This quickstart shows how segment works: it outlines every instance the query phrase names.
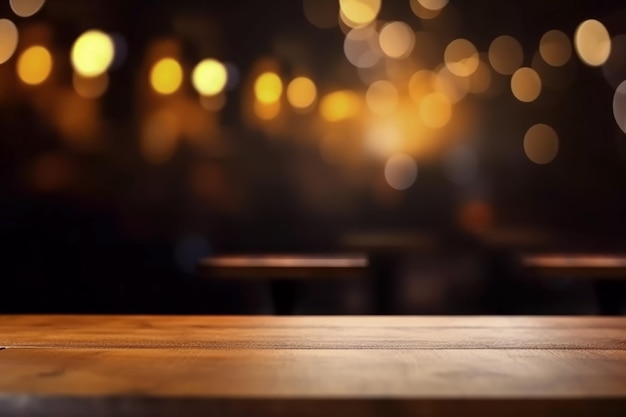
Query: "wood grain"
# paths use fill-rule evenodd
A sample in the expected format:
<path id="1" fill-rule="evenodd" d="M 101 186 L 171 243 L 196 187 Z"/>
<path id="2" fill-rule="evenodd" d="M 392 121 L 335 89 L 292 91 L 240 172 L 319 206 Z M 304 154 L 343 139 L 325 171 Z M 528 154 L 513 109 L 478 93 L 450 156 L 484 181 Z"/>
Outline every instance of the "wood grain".
<path id="1" fill-rule="evenodd" d="M 246 349 L 509 349 L 626 349 L 626 320 L 619 318 L 564 318 L 521 317 L 501 318 L 475 317 L 230 317 L 197 317 L 51 316 L 0 316 L 0 346 L 11 347 L 169 348 Z"/>

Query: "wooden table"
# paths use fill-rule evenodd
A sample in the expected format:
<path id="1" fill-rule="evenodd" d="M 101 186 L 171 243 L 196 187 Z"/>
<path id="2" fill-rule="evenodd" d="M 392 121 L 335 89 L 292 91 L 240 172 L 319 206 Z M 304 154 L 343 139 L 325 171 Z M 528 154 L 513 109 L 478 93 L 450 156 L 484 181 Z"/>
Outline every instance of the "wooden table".
<path id="1" fill-rule="evenodd" d="M 305 279 L 346 279 L 365 276 L 370 262 L 366 256 L 357 254 L 331 255 L 269 254 L 267 255 L 232 255 L 214 256 L 203 259 L 199 262 L 198 270 L 201 277 L 212 279 L 246 280 L 250 279 L 267 281 L 270 286 L 275 312 L 280 315 L 289 315 L 294 313 L 297 295 L 297 281 Z"/>
<path id="2" fill-rule="evenodd" d="M 0 415 L 39 416 L 197 416 L 433 416 L 620 416 L 626 415 L 626 318 L 464 317 L 198 317 L 0 316 L 0 365 Z"/>

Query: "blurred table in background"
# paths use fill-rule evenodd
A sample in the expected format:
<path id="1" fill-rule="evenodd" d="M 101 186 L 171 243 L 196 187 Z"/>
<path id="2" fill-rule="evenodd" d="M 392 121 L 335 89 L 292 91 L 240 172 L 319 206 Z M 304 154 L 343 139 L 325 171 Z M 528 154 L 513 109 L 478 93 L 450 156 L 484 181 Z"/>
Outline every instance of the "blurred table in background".
<path id="1" fill-rule="evenodd" d="M 297 300 L 297 289 L 299 280 L 340 279 L 351 279 L 365 277 L 369 263 L 367 256 L 350 254 L 342 255 L 313 255 L 293 254 L 271 255 L 230 255 L 209 257 L 201 260 L 198 267 L 201 277 L 209 279 L 245 280 L 249 279 L 269 281 L 275 312 L 280 315 L 293 314 Z"/>
<path id="2" fill-rule="evenodd" d="M 501 317 L 295 317 L 1 316 L 0 324 L 0 374 L 0 414 L 27 416 L 110 416 L 184 416 L 209 415 L 232 416 L 346 416 L 476 416 L 499 415 L 533 417 L 564 415 L 589 416 L 626 416 L 626 318 Z"/>

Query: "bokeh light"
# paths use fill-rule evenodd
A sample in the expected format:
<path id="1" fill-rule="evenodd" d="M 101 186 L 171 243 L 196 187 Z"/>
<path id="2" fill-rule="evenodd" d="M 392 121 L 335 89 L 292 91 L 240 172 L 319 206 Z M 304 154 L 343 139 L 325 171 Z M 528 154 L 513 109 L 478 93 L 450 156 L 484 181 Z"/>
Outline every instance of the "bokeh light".
<path id="1" fill-rule="evenodd" d="M 621 130 L 626 134 L 626 81 L 623 81 L 618 87 L 614 93 L 613 104 L 613 113 L 616 121 Z"/>
<path id="2" fill-rule="evenodd" d="M 544 61 L 550 65 L 555 67 L 559 67 L 564 65 L 571 59 L 572 49 L 571 43 L 567 35 L 561 31 L 557 30 L 551 30 L 543 35 L 540 41 L 540 46 L 539 48 L 540 54 Z"/>
<path id="3" fill-rule="evenodd" d="M 212 112 L 216 112 L 222 110 L 226 104 L 226 99 L 225 94 L 221 93 L 213 96 L 200 96 L 199 100 L 202 107 L 206 110 Z"/>
<path id="4" fill-rule="evenodd" d="M 38 85 L 44 82 L 51 74 L 53 63 L 52 57 L 49 51 L 45 48 L 41 46 L 32 46 L 22 52 L 17 61 L 17 73 L 21 81 L 29 85 Z"/>
<path id="5" fill-rule="evenodd" d="M 84 98 L 95 99 L 101 97 L 107 90 L 109 83 L 109 79 L 108 74 L 104 73 L 96 77 L 85 77 L 74 71 L 73 78 L 73 87 L 77 94 Z"/>
<path id="6" fill-rule="evenodd" d="M 419 112 L 420 118 L 426 126 L 437 129 L 445 126 L 451 120 L 452 114 L 452 104 L 446 95 L 439 93 L 430 93 L 421 100 L 419 107 Z"/>
<path id="7" fill-rule="evenodd" d="M 452 73 L 458 76 L 466 77 L 472 75 L 477 70 L 479 63 L 479 57 L 478 52 L 473 44 L 469 41 L 465 39 L 456 39 L 447 46 L 444 53 L 444 60 L 447 67 Z"/>
<path id="8" fill-rule="evenodd" d="M 608 31 L 602 23 L 593 19 L 584 21 L 578 27 L 575 34 L 575 47 L 579 57 L 586 64 L 590 66 L 600 66 L 606 62 L 611 52 L 611 39 Z"/>
<path id="9" fill-rule="evenodd" d="M 521 44 L 513 37 L 506 35 L 502 35 L 493 40 L 489 48 L 488 54 L 490 63 L 494 70 L 499 73 L 505 75 L 510 75 L 520 68 L 523 63 L 524 57 L 524 53 Z"/>
<path id="10" fill-rule="evenodd" d="M 390 157 L 386 162 L 384 172 L 385 178 L 390 187 L 397 190 L 405 190 L 411 187 L 416 181 L 418 173 L 418 168 L 416 162 L 411 156 L 404 154 L 398 154 Z"/>
<path id="11" fill-rule="evenodd" d="M 476 70 L 469 78 L 469 92 L 473 94 L 482 94 L 488 91 L 491 85 L 492 77 L 491 71 L 488 65 L 480 59 Z"/>
<path id="12" fill-rule="evenodd" d="M 420 104 L 422 99 L 427 95 L 433 92 L 433 85 L 435 84 L 436 74 L 428 69 L 419 70 L 412 75 L 409 81 L 409 93 L 412 99 L 416 104 Z"/>
<path id="13" fill-rule="evenodd" d="M 12 57 L 16 50 L 18 43 L 19 36 L 17 28 L 13 22 L 7 19 L 0 19 L 0 64 L 1 64 L 7 61 Z"/>
<path id="14" fill-rule="evenodd" d="M 297 77 L 290 82 L 287 88 L 287 97 L 288 101 L 294 108 L 302 110 L 310 109 L 317 99 L 317 89 L 315 84 L 309 77 Z"/>
<path id="15" fill-rule="evenodd" d="M 621 83 L 622 81 L 626 80 L 626 35 L 618 35 L 613 38 L 611 42 L 612 44 L 610 56 L 602 66 L 602 71 L 606 80 L 613 88 L 617 88 Z"/>
<path id="16" fill-rule="evenodd" d="M 485 232 L 492 226 L 494 219 L 493 207 L 485 201 L 479 199 L 475 199 L 463 203 L 458 211 L 457 220 L 461 228 L 471 233 L 477 234 Z"/>
<path id="17" fill-rule="evenodd" d="M 91 30 L 84 33 L 77 39 L 73 45 L 71 53 L 71 61 L 74 69 L 82 75 L 88 77 L 92 77 L 97 76 L 107 71 L 113 62 L 115 53 L 114 43 L 111 37 L 105 33 L 97 30 Z"/>
<path id="18" fill-rule="evenodd" d="M 254 90 L 256 99 L 260 102 L 266 104 L 271 104 L 279 101 L 282 95 L 283 89 L 283 84 L 281 79 L 276 73 L 270 72 L 266 72 L 259 75 L 254 84 Z"/>
<path id="19" fill-rule="evenodd" d="M 179 62 L 172 58 L 163 58 L 155 63 L 150 72 L 150 81 L 153 88 L 156 92 L 165 95 L 169 95 L 174 93 L 181 87 L 183 79 L 183 73 L 182 68 Z"/>
<path id="20" fill-rule="evenodd" d="M 39 11 L 43 6 L 46 0 L 10 0 L 9 2 L 12 10 L 15 14 L 21 17 L 29 17 L 33 15 Z"/>
<path id="21" fill-rule="evenodd" d="M 547 164 L 554 160 L 558 153 L 559 149 L 559 139 L 557 134 L 552 127 L 545 124 L 536 124 L 528 130 L 524 138 L 524 150 L 528 158 L 533 162 L 537 164 Z"/>
<path id="22" fill-rule="evenodd" d="M 228 76 L 226 67 L 220 62 L 214 59 L 206 59 L 199 62 L 192 72 L 192 83 L 195 88 L 201 95 L 210 96 L 216 95 L 223 91 L 227 84 Z"/>
<path id="23" fill-rule="evenodd" d="M 542 87 L 541 79 L 538 74 L 534 69 L 527 67 L 523 67 L 516 71 L 511 78 L 511 90 L 513 94 L 519 101 L 526 102 L 531 102 L 537 99 L 541 93 Z"/>
<path id="24" fill-rule="evenodd" d="M 460 77 L 453 74 L 446 66 L 442 66 L 437 73 L 433 85 L 435 91 L 445 95 L 452 103 L 457 103 L 467 96 L 465 95 L 469 92 L 470 82 L 468 77 Z"/>
<path id="25" fill-rule="evenodd" d="M 359 68 L 370 68 L 377 64 L 382 56 L 382 52 L 379 43 L 379 34 L 372 25 L 368 26 L 351 29 L 347 34 L 344 41 L 344 53 L 349 62 L 353 65 Z"/>
<path id="26" fill-rule="evenodd" d="M 429 10 L 438 11 L 442 9 L 447 5 L 449 0 L 418 0 L 418 1 L 424 8 Z"/>
<path id="27" fill-rule="evenodd" d="M 387 159 L 391 156 L 396 154 L 402 150 L 403 146 L 403 133 L 397 124 L 392 121 L 377 121 L 370 126 L 369 126 L 365 133 L 364 147 L 368 153 L 378 158 L 383 158 Z"/>
<path id="28" fill-rule="evenodd" d="M 281 102 L 277 101 L 269 103 L 265 103 L 257 100 L 255 100 L 253 109 L 255 114 L 258 119 L 265 121 L 269 121 L 275 119 L 280 114 L 281 108 Z"/>
<path id="29" fill-rule="evenodd" d="M 361 102 L 358 96 L 353 92 L 349 90 L 341 90 L 330 93 L 323 97 L 320 103 L 320 114 L 326 121 L 333 122 L 337 122 L 354 117 L 360 112 Z"/>
<path id="30" fill-rule="evenodd" d="M 151 115 L 146 121 L 143 127 L 141 141 L 141 151 L 144 158 L 149 162 L 153 164 L 161 164 L 166 162 L 171 159 L 175 152 L 177 147 L 179 137 L 181 133 L 181 128 L 180 121 L 174 112 L 164 109 Z"/>
<path id="31" fill-rule="evenodd" d="M 337 18 L 339 11 L 339 5 L 337 0 L 303 0 L 303 9 L 305 16 L 310 23 L 315 26 L 322 29 L 328 29 L 337 26 Z"/>
<path id="32" fill-rule="evenodd" d="M 391 58 L 399 59 L 406 58 L 412 51 L 415 45 L 415 35 L 410 26 L 403 22 L 396 21 L 385 24 L 381 29 L 379 39 L 381 49 L 385 55 Z"/>
<path id="33" fill-rule="evenodd" d="M 370 110 L 374 113 L 380 115 L 389 115 L 394 113 L 397 109 L 399 97 L 398 91 L 394 84 L 385 80 L 379 80 L 370 85 L 366 93 L 366 102 Z"/>
<path id="34" fill-rule="evenodd" d="M 366 25 L 374 21 L 377 17 L 380 11 L 382 0 L 339 0 L 340 10 L 344 21 L 348 26 L 353 27 Z"/>
<path id="35" fill-rule="evenodd" d="M 427 20 L 436 18 L 440 14 L 441 10 L 431 10 L 426 8 L 421 4 L 419 0 L 410 0 L 410 5 L 411 9 L 415 15 L 421 19 Z"/>

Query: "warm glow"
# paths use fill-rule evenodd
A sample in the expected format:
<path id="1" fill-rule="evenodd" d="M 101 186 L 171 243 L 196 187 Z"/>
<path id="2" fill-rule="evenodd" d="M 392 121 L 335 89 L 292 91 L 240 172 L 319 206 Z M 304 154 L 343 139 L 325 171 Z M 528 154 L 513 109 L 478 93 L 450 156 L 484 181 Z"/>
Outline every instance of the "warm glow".
<path id="1" fill-rule="evenodd" d="M 449 44 L 445 49 L 444 58 L 447 68 L 455 75 L 465 77 L 472 75 L 477 70 L 479 63 L 479 57 L 478 52 L 473 44 L 469 41 L 465 39 L 456 39 Z"/>
<path id="2" fill-rule="evenodd" d="M 283 91 L 283 85 L 282 81 L 278 75 L 272 72 L 265 72 L 256 79 L 254 86 L 254 90 L 256 98 L 259 102 L 266 104 L 271 104 L 279 101 Z"/>
<path id="3" fill-rule="evenodd" d="M 378 15 L 381 7 L 381 0 L 339 0 L 341 12 L 345 23 L 352 27 L 366 25 L 374 21 Z"/>
<path id="4" fill-rule="evenodd" d="M 164 58 L 157 62 L 153 67 L 150 74 L 150 78 L 151 84 L 155 91 L 161 94 L 166 95 L 172 94 L 178 90 L 181 87 L 183 79 L 183 73 L 182 68 L 178 61 L 172 58 Z"/>
<path id="5" fill-rule="evenodd" d="M 310 79 L 306 77 L 297 77 L 289 83 L 287 90 L 287 98 L 290 104 L 295 108 L 305 110 L 311 107 L 314 103 L 317 97 L 317 89 L 314 82 Z"/>
<path id="6" fill-rule="evenodd" d="M 174 154 L 176 150 L 177 144 L 181 131 L 180 121 L 175 113 L 165 110 L 161 110 L 148 118 L 144 125 L 141 140 L 141 148 L 142 154 L 147 161 L 154 164 L 161 164 L 168 161 Z"/>
<path id="7" fill-rule="evenodd" d="M 452 116 L 452 104 L 446 95 L 439 93 L 431 93 L 423 98 L 419 107 L 419 114 L 421 119 L 426 126 L 437 129 L 437 128 L 441 128 L 448 124 Z"/>
<path id="8" fill-rule="evenodd" d="M 414 14 L 421 19 L 427 20 L 436 18 L 440 14 L 441 10 L 431 10 L 424 7 L 420 2 L 420 0 L 410 0 L 410 6 Z"/>
<path id="9" fill-rule="evenodd" d="M 280 101 L 276 101 L 271 103 L 264 103 L 257 100 L 254 103 L 254 112 L 257 117 L 261 120 L 268 121 L 276 118 L 279 114 L 281 109 L 281 105 Z"/>
<path id="10" fill-rule="evenodd" d="M 405 190 L 411 187 L 416 181 L 418 173 L 418 168 L 414 159 L 408 155 L 404 154 L 398 154 L 389 158 L 386 163 L 384 172 L 386 180 L 389 186 L 397 190 Z"/>
<path id="11" fill-rule="evenodd" d="M 113 62 L 115 50 L 114 43 L 110 36 L 98 30 L 91 30 L 82 34 L 75 42 L 72 48 L 71 55 L 71 59 L 74 69 L 82 75 L 88 77 L 92 77 L 97 76 L 107 71 Z"/>
<path id="12" fill-rule="evenodd" d="M 45 0 L 10 0 L 9 2 L 11 8 L 15 14 L 21 17 L 29 17 L 33 15 L 39 11 L 45 3 Z"/>
<path id="13" fill-rule="evenodd" d="M 379 115 L 387 115 L 392 114 L 395 112 L 398 105 L 398 91 L 394 84 L 388 81 L 380 80 L 371 84 L 366 93 L 366 102 L 371 111 Z"/>
<path id="14" fill-rule="evenodd" d="M 7 61 L 12 57 L 16 50 L 18 42 L 18 32 L 17 28 L 13 22 L 7 19 L 0 19 L 0 64 L 1 64 Z"/>
<path id="15" fill-rule="evenodd" d="M 222 93 L 217 95 L 211 96 L 200 96 L 199 100 L 202 107 L 206 110 L 212 112 L 216 112 L 222 110 L 226 104 L 226 96 Z"/>
<path id="16" fill-rule="evenodd" d="M 320 103 L 320 112 L 322 117 L 329 122 L 335 122 L 354 117 L 358 114 L 360 107 L 360 101 L 358 97 L 354 92 L 347 90 L 342 90 L 331 93 L 325 96 Z"/>
<path id="17" fill-rule="evenodd" d="M 611 52 L 611 39 L 607 30 L 603 24 L 596 20 L 587 20 L 579 25 L 575 34 L 575 48 L 581 60 L 588 65 L 593 66 L 599 66 L 605 63 L 609 57 Z"/>
<path id="18" fill-rule="evenodd" d="M 409 82 L 409 93 L 413 101 L 417 104 L 421 103 L 421 100 L 427 95 L 433 92 L 433 86 L 435 82 L 436 77 L 435 73 L 429 70 L 424 69 L 418 71 L 414 73 Z"/>
<path id="19" fill-rule="evenodd" d="M 93 99 L 101 97 L 107 90 L 109 82 L 109 76 L 105 73 L 96 77 L 85 77 L 75 72 L 73 75 L 73 85 L 77 94 L 85 98 Z"/>
<path id="20" fill-rule="evenodd" d="M 613 100 L 613 113 L 616 121 L 621 130 L 626 134 L 626 81 L 623 81 L 618 87 L 615 92 Z"/>
<path id="21" fill-rule="evenodd" d="M 402 22 L 397 21 L 386 24 L 382 27 L 379 38 L 380 46 L 385 55 L 392 58 L 399 59 L 407 57 L 413 50 L 415 43 L 415 35 L 410 26 Z"/>
<path id="22" fill-rule="evenodd" d="M 52 57 L 49 51 L 45 48 L 41 46 L 33 46 L 23 51 L 17 62 L 17 73 L 19 77 L 25 84 L 32 85 L 38 85 L 44 82 L 49 76 L 52 70 Z"/>
<path id="23" fill-rule="evenodd" d="M 443 9 L 448 3 L 449 0 L 418 0 L 418 1 L 424 8 L 429 10 L 436 11 Z"/>
<path id="24" fill-rule="evenodd" d="M 519 101 L 526 102 L 532 102 L 538 98 L 542 89 L 542 82 L 537 72 L 531 68 L 523 67 L 516 71 L 511 78 L 511 89 L 514 95 Z"/>
<path id="25" fill-rule="evenodd" d="M 557 133 L 549 126 L 545 124 L 536 124 L 529 129 L 526 134 L 524 140 L 524 149 L 527 156 L 531 161 L 537 164 L 548 164 L 557 156 L 559 148 L 559 139 Z"/>
<path id="26" fill-rule="evenodd" d="M 192 76 L 192 83 L 197 91 L 202 95 L 209 96 L 213 96 L 218 94 L 223 91 L 226 86 L 228 79 L 227 68 L 220 62 L 213 59 L 207 59 L 200 62 L 193 71 Z"/>
<path id="27" fill-rule="evenodd" d="M 540 49 L 539 47 L 540 54 L 544 61 L 548 64 L 555 67 L 559 67 L 565 65 L 570 60 L 572 52 L 572 46 L 568 37 L 566 34 L 558 30 L 551 30 L 543 35 L 540 42 Z"/>
<path id="28" fill-rule="evenodd" d="M 490 63 L 495 71 L 504 75 L 510 75 L 520 68 L 523 63 L 524 55 L 522 47 L 516 39 L 506 34 L 495 39 L 490 45 L 488 54 Z"/>
<path id="29" fill-rule="evenodd" d="M 433 83 L 434 91 L 445 95 L 452 103 L 457 103 L 467 96 L 470 86 L 470 82 L 469 78 L 456 76 L 444 65 L 437 73 Z"/>

